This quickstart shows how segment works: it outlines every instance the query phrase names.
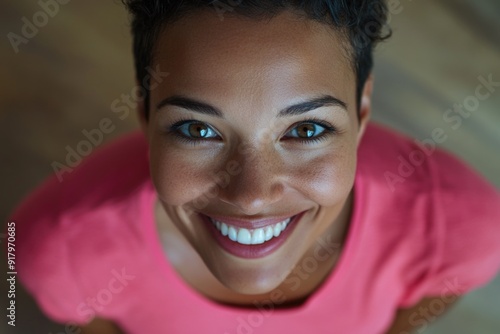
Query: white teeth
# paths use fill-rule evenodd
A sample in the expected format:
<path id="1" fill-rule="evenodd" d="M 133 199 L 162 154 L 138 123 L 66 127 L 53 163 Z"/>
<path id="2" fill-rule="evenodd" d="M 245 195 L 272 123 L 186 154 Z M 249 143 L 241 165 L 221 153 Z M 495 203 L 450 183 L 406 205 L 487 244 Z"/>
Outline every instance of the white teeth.
<path id="1" fill-rule="evenodd" d="M 230 240 L 237 242 L 241 244 L 248 245 L 261 244 L 268 241 L 274 237 L 278 237 L 281 233 L 287 226 L 292 218 L 289 218 L 284 221 L 273 225 L 262 228 L 251 230 L 235 227 L 212 219 L 213 224 L 220 231 L 223 236 L 228 236 Z"/>
<path id="2" fill-rule="evenodd" d="M 237 241 L 237 230 L 232 226 L 230 226 L 229 229 L 228 235 L 231 240 L 233 241 Z"/>
<path id="3" fill-rule="evenodd" d="M 246 245 L 251 244 L 252 236 L 249 230 L 241 228 L 240 228 L 238 232 L 237 238 L 237 242 Z"/>
<path id="4" fill-rule="evenodd" d="M 270 240 L 273 236 L 274 232 L 273 228 L 271 226 L 267 226 L 269 227 L 266 227 L 265 232 L 265 241 L 266 241 Z"/>
<path id="5" fill-rule="evenodd" d="M 217 226 L 217 230 L 218 228 L 220 232 L 221 230 L 222 235 L 227 236 L 228 234 L 228 226 L 224 223 L 218 223 L 222 226 Z"/>
<path id="6" fill-rule="evenodd" d="M 265 238 L 264 229 L 260 228 L 262 229 L 257 229 L 253 231 L 252 236 L 251 244 L 260 244 L 265 242 Z"/>
<path id="7" fill-rule="evenodd" d="M 278 237 L 280 235 L 281 231 L 281 224 L 276 224 L 274 227 L 274 237 Z"/>

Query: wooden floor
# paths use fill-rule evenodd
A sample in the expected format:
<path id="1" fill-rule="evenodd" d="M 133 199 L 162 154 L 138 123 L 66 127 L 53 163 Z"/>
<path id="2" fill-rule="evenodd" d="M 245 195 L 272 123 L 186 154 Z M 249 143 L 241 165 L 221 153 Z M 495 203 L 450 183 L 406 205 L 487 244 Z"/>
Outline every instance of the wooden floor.
<path id="1" fill-rule="evenodd" d="M 113 100 L 130 91 L 134 84 L 130 40 L 126 14 L 118 1 L 73 1 L 61 6 L 57 14 L 16 52 L 5 36 L 11 32 L 20 34 L 24 16 L 31 20 L 40 9 L 38 1 L 8 0 L 0 2 L 0 27 L 3 36 L 0 43 L 0 154 L 2 158 L 0 176 L 3 192 L 0 208 L 0 216 L 4 222 L 11 209 L 27 192 L 52 172 L 51 162 L 65 160 L 67 145 L 73 147 L 83 138 L 82 130 L 96 128 L 101 118 L 111 115 L 110 106 Z M 401 7 L 391 20 L 395 36 L 379 48 L 376 59 L 375 120 L 392 126 L 421 140 L 430 138 L 433 128 L 444 128 L 449 138 L 441 145 L 460 156 L 500 189 L 500 87 L 455 131 L 443 119 L 443 114 L 475 93 L 479 77 L 492 75 L 495 81 L 500 81 L 500 2 L 496 0 L 473 1 L 467 0 L 416 1 L 401 0 Z M 470 294 L 441 321 L 431 323 L 425 333 L 456 334 L 465 333 L 500 334 L 500 277 L 486 287 Z M 21 294 L 18 298 L 18 325 L 15 330 L 0 322 L 0 333 L 51 333 L 65 332 L 62 328 L 47 321 Z M 137 127 L 135 116 L 131 116 L 123 121 L 115 122 L 117 129 L 104 139 L 110 140 Z"/>

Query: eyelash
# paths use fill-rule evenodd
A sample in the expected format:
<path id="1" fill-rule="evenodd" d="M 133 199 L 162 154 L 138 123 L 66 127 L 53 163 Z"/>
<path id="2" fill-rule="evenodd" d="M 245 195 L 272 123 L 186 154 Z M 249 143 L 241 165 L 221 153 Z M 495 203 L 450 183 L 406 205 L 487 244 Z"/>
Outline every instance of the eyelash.
<path id="1" fill-rule="evenodd" d="M 318 143 L 325 140 L 329 137 L 338 133 L 338 131 L 335 127 L 324 121 L 313 117 L 302 121 L 299 123 L 291 130 L 289 132 L 296 128 L 300 125 L 305 124 L 312 124 L 320 126 L 324 128 L 324 131 L 319 135 L 315 137 L 308 139 L 304 139 L 292 137 L 286 140 L 297 140 L 301 143 L 306 144 L 313 144 Z M 178 131 L 183 125 L 191 123 L 195 123 L 206 124 L 202 122 L 195 120 L 185 118 L 187 119 L 181 119 L 173 124 L 168 129 L 168 133 L 173 134 L 176 138 L 185 143 L 195 146 L 201 141 L 207 139 L 192 139 L 182 134 Z"/>
<path id="2" fill-rule="evenodd" d="M 317 136 L 309 139 L 305 139 L 297 138 L 292 137 L 286 140 L 297 140 L 303 144 L 313 144 L 321 142 L 327 140 L 329 137 L 338 133 L 338 131 L 335 127 L 324 121 L 314 117 L 311 117 L 300 122 L 296 124 L 292 130 L 297 128 L 299 125 L 306 124 L 312 124 L 320 126 L 324 128 L 323 132 Z"/>
<path id="3" fill-rule="evenodd" d="M 180 133 L 178 131 L 180 127 L 186 124 L 193 123 L 204 123 L 202 122 L 191 119 L 182 119 L 176 122 L 168 128 L 168 133 L 170 133 L 174 135 L 177 139 L 184 143 L 191 144 L 192 146 L 196 146 L 202 139 L 191 139 Z"/>

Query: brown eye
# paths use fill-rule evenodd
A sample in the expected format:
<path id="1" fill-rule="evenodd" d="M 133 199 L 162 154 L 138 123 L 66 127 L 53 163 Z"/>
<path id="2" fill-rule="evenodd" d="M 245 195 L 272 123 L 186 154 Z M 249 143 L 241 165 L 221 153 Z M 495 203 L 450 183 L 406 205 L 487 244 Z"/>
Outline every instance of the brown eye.
<path id="1" fill-rule="evenodd" d="M 308 144 L 312 144 L 328 139 L 332 135 L 336 134 L 337 132 L 336 128 L 329 124 L 320 120 L 312 119 L 301 122 L 292 129 L 285 138 L 297 140 L 302 143 Z"/>
<path id="2" fill-rule="evenodd" d="M 188 131 L 190 136 L 194 138 L 205 138 L 205 136 L 209 133 L 210 129 L 209 127 L 204 124 L 200 123 L 193 123 L 188 125 Z"/>
<path id="3" fill-rule="evenodd" d="M 181 121 L 171 126 L 169 132 L 174 134 L 181 139 L 185 140 L 198 141 L 209 139 L 213 139 L 218 137 L 217 133 L 208 125 L 202 122 L 190 120 Z"/>
<path id="4" fill-rule="evenodd" d="M 310 123 L 305 123 L 307 124 L 303 124 L 298 127 L 297 128 L 297 134 L 299 138 L 310 138 L 314 136 L 315 132 L 315 125 Z"/>

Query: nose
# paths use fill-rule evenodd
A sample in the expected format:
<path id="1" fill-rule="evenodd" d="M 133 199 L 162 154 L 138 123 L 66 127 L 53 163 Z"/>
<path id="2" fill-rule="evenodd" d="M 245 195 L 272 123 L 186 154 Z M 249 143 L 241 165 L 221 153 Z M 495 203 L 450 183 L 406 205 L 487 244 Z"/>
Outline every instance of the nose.
<path id="1" fill-rule="evenodd" d="M 271 206 L 282 199 L 285 191 L 285 184 L 284 165 L 282 160 L 277 152 L 265 152 L 252 149 L 242 153 L 236 153 L 230 157 L 237 162 L 239 166 L 236 173 L 230 179 L 226 187 L 219 192 L 219 199 L 224 202 L 232 206 L 236 207 L 237 212 L 247 215 L 255 215 L 265 211 L 266 207 Z"/>

